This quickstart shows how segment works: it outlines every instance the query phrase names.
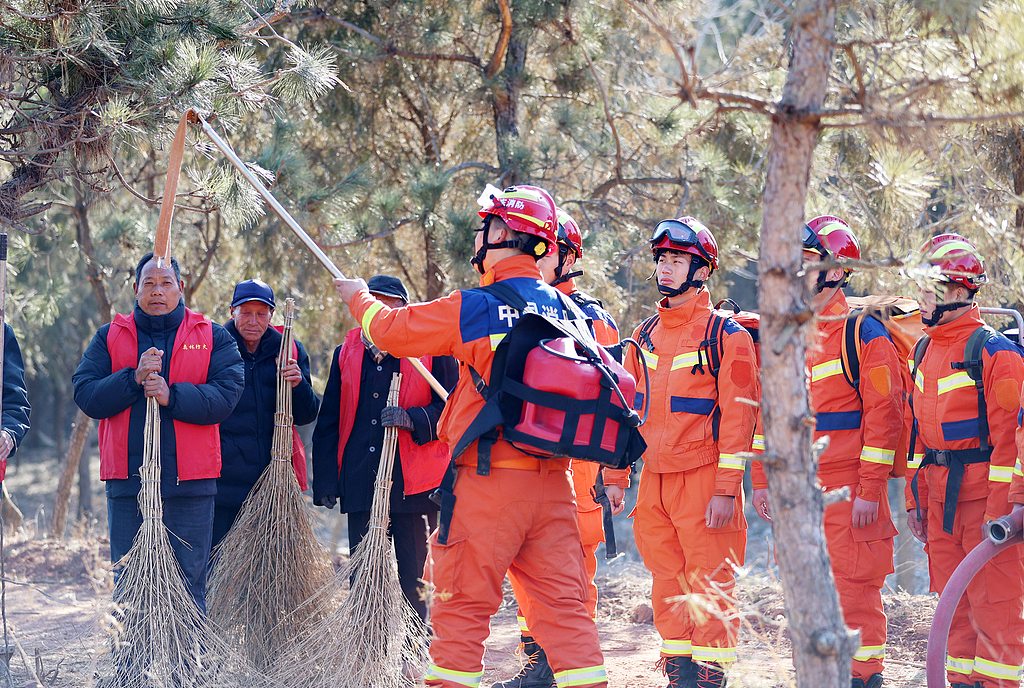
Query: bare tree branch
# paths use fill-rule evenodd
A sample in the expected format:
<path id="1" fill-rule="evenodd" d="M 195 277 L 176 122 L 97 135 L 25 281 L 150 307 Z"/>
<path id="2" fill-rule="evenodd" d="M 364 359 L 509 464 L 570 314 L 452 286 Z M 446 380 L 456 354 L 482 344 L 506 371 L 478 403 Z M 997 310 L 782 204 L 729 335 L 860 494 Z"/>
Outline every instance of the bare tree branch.
<path id="1" fill-rule="evenodd" d="M 498 7 L 501 15 L 502 27 L 499 37 L 491 57 L 484 71 L 485 78 L 489 79 L 494 77 L 500 67 L 501 62 L 508 45 L 511 36 L 512 28 L 512 14 L 507 0 L 498 0 Z"/>

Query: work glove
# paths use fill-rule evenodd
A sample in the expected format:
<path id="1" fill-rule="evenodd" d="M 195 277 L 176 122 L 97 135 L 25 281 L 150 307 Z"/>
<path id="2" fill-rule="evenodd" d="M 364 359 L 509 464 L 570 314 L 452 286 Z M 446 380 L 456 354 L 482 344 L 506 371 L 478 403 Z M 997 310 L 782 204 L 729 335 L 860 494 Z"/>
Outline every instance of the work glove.
<path id="1" fill-rule="evenodd" d="M 317 505 L 325 507 L 329 509 L 333 509 L 337 503 L 337 496 L 332 494 L 321 496 L 317 502 Z"/>
<path id="2" fill-rule="evenodd" d="M 381 417 L 381 423 L 383 427 L 394 427 L 401 430 L 412 432 L 414 428 L 411 418 L 406 410 L 398 406 L 387 406 L 382 410 Z"/>

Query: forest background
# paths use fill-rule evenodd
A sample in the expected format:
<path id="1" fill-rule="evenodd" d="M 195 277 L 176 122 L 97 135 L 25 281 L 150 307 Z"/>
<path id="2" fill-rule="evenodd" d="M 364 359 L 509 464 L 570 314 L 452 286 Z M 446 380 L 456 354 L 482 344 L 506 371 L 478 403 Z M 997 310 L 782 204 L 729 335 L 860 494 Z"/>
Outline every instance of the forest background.
<path id="1" fill-rule="evenodd" d="M 972 238 L 986 258 L 990 284 L 979 293 L 982 304 L 1021 308 L 1024 211 L 1024 15 L 1021 0 L 762 1 L 406 0 L 298 4 L 293 0 L 0 0 L 0 221 L 11 235 L 7 316 L 22 345 L 34 409 L 29 448 L 51 447 L 62 458 L 88 425 L 73 404 L 70 379 L 93 332 L 116 312 L 130 311 L 135 263 L 152 245 L 174 125 L 190 106 L 213 120 L 220 132 L 347 275 L 400 275 L 418 301 L 478 282 L 470 263 L 477 197 L 485 184 L 532 183 L 547 187 L 585 232 L 582 289 L 600 298 L 627 333 L 654 309 L 647 240 L 657 220 L 688 214 L 699 218 L 718 238 L 722 267 L 708 282 L 715 300 L 733 295 L 746 308 L 757 308 L 754 279 L 770 294 L 777 254 L 765 250 L 768 231 L 789 236 L 794 259 L 800 207 L 778 208 L 778 184 L 796 183 L 806 217 L 830 213 L 847 219 L 860 237 L 864 260 L 851 285 L 856 292 L 916 295 L 912 253 L 928 235 L 954 230 Z M 331 353 L 354 323 L 336 299 L 327 274 L 195 127 L 189 135 L 175 221 L 174 252 L 182 265 L 186 304 L 223 323 L 235 282 L 259 276 L 300 306 L 295 332 L 311 354 L 316 389 L 323 390 Z M 772 134 L 788 126 L 811 136 L 802 153 Z M 821 80 L 803 79 L 802 60 L 821 63 Z M 780 329 L 769 315 L 768 339 Z M 800 87 L 819 89 L 802 99 Z"/>

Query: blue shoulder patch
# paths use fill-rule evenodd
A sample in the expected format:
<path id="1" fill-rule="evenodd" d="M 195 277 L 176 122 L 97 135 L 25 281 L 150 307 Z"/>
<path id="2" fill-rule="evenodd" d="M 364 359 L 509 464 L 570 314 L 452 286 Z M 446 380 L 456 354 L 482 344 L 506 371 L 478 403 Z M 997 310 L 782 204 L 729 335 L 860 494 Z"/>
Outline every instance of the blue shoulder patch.
<path id="1" fill-rule="evenodd" d="M 985 350 L 990 356 L 999 351 L 1012 351 L 1024 357 L 1024 351 L 1021 346 L 1011 340 L 1001 333 L 997 332 L 989 338 L 985 346 Z"/>
<path id="2" fill-rule="evenodd" d="M 747 332 L 746 328 L 745 328 L 737 322 L 731 317 L 727 317 L 723 324 L 723 330 L 725 334 L 730 335 L 739 332 Z"/>
<path id="3" fill-rule="evenodd" d="M 873 317 L 865 317 L 861 325 L 860 337 L 863 344 L 867 344 L 874 339 L 880 337 L 884 337 L 892 341 L 891 337 L 883 323 Z"/>
<path id="4" fill-rule="evenodd" d="M 489 323 L 488 312 L 488 298 L 486 294 L 476 290 L 461 290 L 461 303 L 459 327 L 462 340 L 465 343 L 487 336 Z"/>

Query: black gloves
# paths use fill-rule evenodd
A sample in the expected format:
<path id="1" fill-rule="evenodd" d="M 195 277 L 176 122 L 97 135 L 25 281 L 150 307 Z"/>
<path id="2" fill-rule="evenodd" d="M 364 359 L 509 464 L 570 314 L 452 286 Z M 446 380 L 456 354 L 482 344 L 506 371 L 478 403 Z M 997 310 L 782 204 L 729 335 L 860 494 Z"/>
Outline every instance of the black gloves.
<path id="1" fill-rule="evenodd" d="M 406 410 L 397 406 L 386 406 L 381 413 L 381 423 L 383 427 L 393 427 L 411 432 L 413 431 L 414 427 L 410 417 Z"/>
<path id="2" fill-rule="evenodd" d="M 337 496 L 332 494 L 323 496 L 317 501 L 317 505 L 325 507 L 329 509 L 333 509 L 337 503 Z"/>

